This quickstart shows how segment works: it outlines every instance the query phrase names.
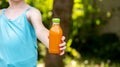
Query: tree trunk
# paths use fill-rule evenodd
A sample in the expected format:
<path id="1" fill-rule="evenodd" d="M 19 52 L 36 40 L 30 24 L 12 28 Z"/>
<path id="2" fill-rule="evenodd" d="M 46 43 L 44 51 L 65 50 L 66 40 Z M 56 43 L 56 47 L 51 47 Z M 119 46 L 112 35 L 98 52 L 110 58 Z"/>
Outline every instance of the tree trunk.
<path id="1" fill-rule="evenodd" d="M 54 0 L 53 13 L 53 17 L 57 17 L 61 19 L 61 26 L 63 30 L 63 34 L 66 38 L 66 42 L 68 39 L 69 34 L 68 36 L 69 32 L 70 27 L 69 29 L 70 25 L 72 12 L 73 2 L 73 0 Z M 47 51 L 47 55 L 45 59 L 45 67 L 64 67 L 64 64 L 62 60 L 63 60 L 63 56 L 48 54 L 48 53 Z"/>
<path id="2" fill-rule="evenodd" d="M 53 17 L 59 17 L 61 20 L 61 24 L 63 31 L 65 38 L 66 36 L 66 42 L 68 39 L 68 37 L 70 25 L 72 12 L 73 2 L 73 0 L 56 0 L 54 1 L 53 12 Z"/>

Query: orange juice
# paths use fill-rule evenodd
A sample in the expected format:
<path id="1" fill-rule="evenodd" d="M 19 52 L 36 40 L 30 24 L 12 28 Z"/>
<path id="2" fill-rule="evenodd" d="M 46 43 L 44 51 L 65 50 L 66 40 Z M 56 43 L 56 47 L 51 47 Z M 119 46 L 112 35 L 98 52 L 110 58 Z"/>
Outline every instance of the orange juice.
<path id="1" fill-rule="evenodd" d="M 52 21 L 53 23 L 49 33 L 49 53 L 55 54 L 59 54 L 60 52 L 60 48 L 59 44 L 61 44 L 62 40 L 61 42 L 63 32 L 62 31 L 61 27 L 60 26 L 60 19 L 58 18 L 53 18 Z"/>

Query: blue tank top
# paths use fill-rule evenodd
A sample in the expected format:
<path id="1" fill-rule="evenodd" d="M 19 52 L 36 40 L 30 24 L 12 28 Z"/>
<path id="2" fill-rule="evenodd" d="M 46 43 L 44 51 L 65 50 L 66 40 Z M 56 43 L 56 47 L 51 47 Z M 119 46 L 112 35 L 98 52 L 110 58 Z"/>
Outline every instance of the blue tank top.
<path id="1" fill-rule="evenodd" d="M 5 13 L 4 15 L 6 9 L 4 9 L 2 10 L 2 14 L 0 14 L 0 67 L 36 67 L 33 65 L 36 65 L 37 61 L 37 39 L 34 28 L 33 27 L 28 20 L 26 16 L 26 12 L 32 8 L 29 8 L 23 12 L 20 16 L 13 20 L 9 20 L 5 15 Z"/>

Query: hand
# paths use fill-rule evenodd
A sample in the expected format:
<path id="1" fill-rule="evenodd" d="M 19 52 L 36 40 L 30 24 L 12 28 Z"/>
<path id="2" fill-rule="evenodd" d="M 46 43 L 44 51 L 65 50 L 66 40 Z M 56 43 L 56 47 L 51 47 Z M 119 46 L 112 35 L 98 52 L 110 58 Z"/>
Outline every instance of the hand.
<path id="1" fill-rule="evenodd" d="M 60 55 L 61 55 L 65 54 L 66 44 L 65 40 L 64 42 L 65 38 L 63 35 L 62 39 L 62 43 L 58 46 L 60 46 Z"/>

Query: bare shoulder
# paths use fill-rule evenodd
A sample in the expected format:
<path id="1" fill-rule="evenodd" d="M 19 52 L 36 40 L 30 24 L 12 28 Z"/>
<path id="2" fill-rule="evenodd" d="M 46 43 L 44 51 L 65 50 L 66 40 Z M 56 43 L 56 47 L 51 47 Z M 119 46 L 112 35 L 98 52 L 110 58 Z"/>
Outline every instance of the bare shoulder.
<path id="1" fill-rule="evenodd" d="M 2 11 L 0 8 L 0 13 L 1 15 Z"/>
<path id="2" fill-rule="evenodd" d="M 32 20 L 32 18 L 37 18 L 35 19 L 39 18 L 40 20 L 41 16 L 41 12 L 37 9 L 35 8 L 31 8 L 27 13 L 27 16 L 29 20 Z"/>
<path id="3" fill-rule="evenodd" d="M 41 13 L 38 9 L 34 8 L 33 8 L 29 10 L 28 14 L 33 16 L 40 15 L 41 15 Z"/>

